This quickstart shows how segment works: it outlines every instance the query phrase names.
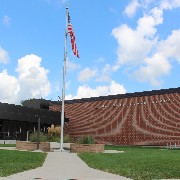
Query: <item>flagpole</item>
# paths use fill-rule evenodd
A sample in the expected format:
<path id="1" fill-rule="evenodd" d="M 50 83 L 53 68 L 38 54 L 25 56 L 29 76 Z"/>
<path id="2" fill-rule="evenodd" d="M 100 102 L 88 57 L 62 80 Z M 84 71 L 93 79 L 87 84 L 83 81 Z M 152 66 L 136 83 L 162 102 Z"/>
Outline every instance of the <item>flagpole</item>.
<path id="1" fill-rule="evenodd" d="M 69 5 L 67 5 L 66 8 L 66 22 L 65 35 L 64 50 L 64 58 L 63 73 L 63 81 L 62 96 L 62 103 L 61 107 L 62 105 L 61 118 L 61 131 L 60 146 L 60 151 L 63 151 L 63 138 L 64 122 L 64 108 L 65 92 L 65 82 L 66 68 L 66 64 L 67 52 L 66 48 L 67 50 L 67 34 L 68 34 L 67 30 L 68 16 L 68 11 Z"/>

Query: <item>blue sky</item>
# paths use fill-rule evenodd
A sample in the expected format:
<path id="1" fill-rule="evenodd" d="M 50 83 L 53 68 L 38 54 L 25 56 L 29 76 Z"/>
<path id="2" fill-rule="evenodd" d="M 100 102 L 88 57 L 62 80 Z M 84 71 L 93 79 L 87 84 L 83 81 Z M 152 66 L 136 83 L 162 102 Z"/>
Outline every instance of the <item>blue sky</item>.
<path id="1" fill-rule="evenodd" d="M 135 92 L 146 91 L 156 89 L 163 89 L 180 87 L 180 16 L 180 0 L 110 0 L 87 1 L 79 0 L 38 0 L 34 1 L 30 0 L 25 1 L 23 0 L 14 1 L 10 0 L 0 0 L 0 79 L 1 83 L 0 90 L 0 102 L 14 103 L 19 104 L 21 100 L 32 98 L 42 98 L 58 100 L 58 96 L 61 96 L 62 86 L 62 75 L 65 25 L 65 9 L 68 2 L 70 4 L 69 11 L 80 56 L 80 60 L 73 55 L 71 48 L 70 39 L 68 36 L 67 50 L 66 99 L 69 99 Z"/>

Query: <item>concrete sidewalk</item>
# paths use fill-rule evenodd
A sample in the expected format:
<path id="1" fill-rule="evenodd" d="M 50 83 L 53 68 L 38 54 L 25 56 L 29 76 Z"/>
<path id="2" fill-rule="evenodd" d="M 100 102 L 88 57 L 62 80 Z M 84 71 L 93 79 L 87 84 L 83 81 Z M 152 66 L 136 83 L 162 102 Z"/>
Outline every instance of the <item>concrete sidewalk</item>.
<path id="1" fill-rule="evenodd" d="M 49 152 L 43 166 L 35 169 L 23 172 L 3 178 L 1 176 L 0 180 L 31 180 L 35 179 L 50 180 L 71 180 L 69 179 L 78 180 L 128 180 L 128 178 L 123 177 L 98 170 L 93 169 L 88 167 L 75 153 L 63 152 Z"/>

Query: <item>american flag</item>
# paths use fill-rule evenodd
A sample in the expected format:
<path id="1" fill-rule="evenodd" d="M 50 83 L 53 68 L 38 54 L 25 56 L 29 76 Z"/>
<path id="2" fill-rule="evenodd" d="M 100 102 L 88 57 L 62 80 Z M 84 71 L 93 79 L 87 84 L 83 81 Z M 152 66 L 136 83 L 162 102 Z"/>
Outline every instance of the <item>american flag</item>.
<path id="1" fill-rule="evenodd" d="M 68 32 L 70 35 L 72 47 L 72 50 L 75 56 L 77 56 L 79 59 L 80 57 L 78 53 L 77 47 L 75 41 L 75 37 L 72 25 L 69 13 L 68 14 L 68 26 L 67 30 L 68 28 Z"/>

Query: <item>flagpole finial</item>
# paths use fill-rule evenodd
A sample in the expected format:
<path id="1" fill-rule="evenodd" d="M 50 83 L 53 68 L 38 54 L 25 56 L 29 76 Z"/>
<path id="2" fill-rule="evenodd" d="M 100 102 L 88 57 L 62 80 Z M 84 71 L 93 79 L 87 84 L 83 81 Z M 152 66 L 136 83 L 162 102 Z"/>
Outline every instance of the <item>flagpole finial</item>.
<path id="1" fill-rule="evenodd" d="M 69 4 L 67 4 L 66 9 L 70 8 L 69 7 Z"/>

